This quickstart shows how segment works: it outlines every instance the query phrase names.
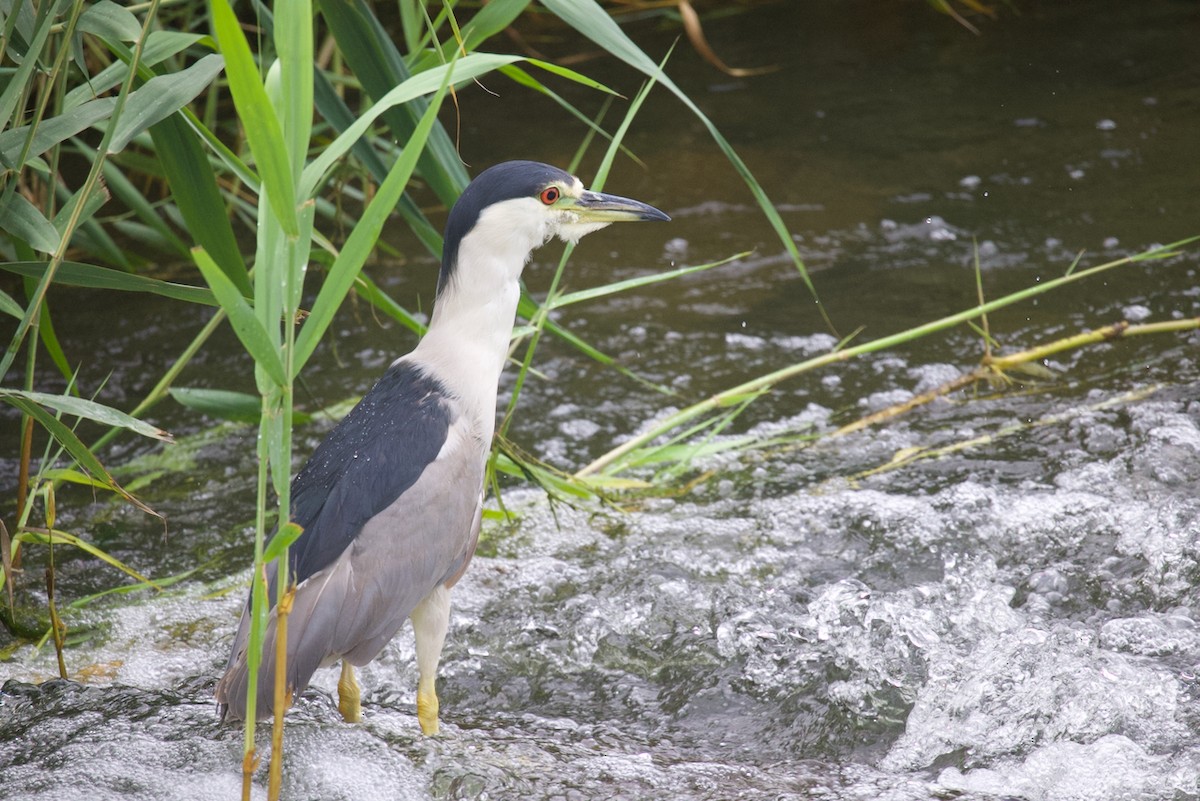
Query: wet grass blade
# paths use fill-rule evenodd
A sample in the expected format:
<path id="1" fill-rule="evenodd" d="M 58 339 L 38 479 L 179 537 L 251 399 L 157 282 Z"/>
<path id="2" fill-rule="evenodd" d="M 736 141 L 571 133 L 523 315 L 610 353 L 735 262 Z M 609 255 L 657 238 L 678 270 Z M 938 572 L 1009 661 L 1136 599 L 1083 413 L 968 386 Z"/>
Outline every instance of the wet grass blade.
<path id="1" fill-rule="evenodd" d="M 69 395 L 58 395 L 39 392 L 0 388 L 0 400 L 8 400 L 14 398 L 21 398 L 75 417 L 83 418 L 109 426 L 124 428 L 147 437 L 158 439 L 167 442 L 173 441 L 172 436 L 167 432 L 118 410 L 93 401 Z"/>
<path id="2" fill-rule="evenodd" d="M 154 582 L 107 552 L 80 537 L 58 529 L 26 528 L 17 534 L 13 539 L 19 542 L 31 542 L 48 545 L 55 543 L 67 544 L 93 556 L 138 581 L 140 585 L 153 590 L 159 589 Z"/>
<path id="3" fill-rule="evenodd" d="M 117 98 L 108 97 L 90 101 L 77 108 L 45 121 L 36 127 L 29 125 L 0 133 L 0 160 L 15 169 L 30 163 L 33 159 L 81 132 L 110 118 L 117 106 Z"/>
<path id="4" fill-rule="evenodd" d="M 33 418 L 70 456 L 82 469 L 103 482 L 108 489 L 117 493 L 146 512 L 158 516 L 155 512 L 120 486 L 103 465 L 70 428 L 40 405 L 33 401 L 18 395 L 7 395 L 1 399 Z"/>

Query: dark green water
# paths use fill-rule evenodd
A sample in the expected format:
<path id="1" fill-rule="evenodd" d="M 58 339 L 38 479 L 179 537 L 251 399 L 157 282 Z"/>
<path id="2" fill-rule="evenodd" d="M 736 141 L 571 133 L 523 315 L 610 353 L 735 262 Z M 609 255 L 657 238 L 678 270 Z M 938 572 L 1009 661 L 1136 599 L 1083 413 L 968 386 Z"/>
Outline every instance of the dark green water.
<path id="1" fill-rule="evenodd" d="M 1200 796 L 1198 719 L 1200 532 L 1200 339 L 1194 334 L 1131 339 L 1054 356 L 1052 381 L 983 399 L 961 394 L 878 429 L 808 449 L 709 460 L 714 477 L 692 492 L 617 516 L 550 508 L 537 492 L 508 491 L 519 522 L 487 529 L 482 553 L 459 589 L 442 671 L 444 737 L 429 742 L 416 734 L 412 642 L 403 636 L 363 675 L 367 720 L 360 728 L 340 724 L 328 698 L 336 677 L 323 675 L 293 714 L 287 795 L 294 798 L 873 798 L 1176 799 Z M 756 174 L 794 236 L 836 330 L 867 341 L 964 309 L 975 303 L 974 254 L 989 298 L 1063 274 L 1079 252 L 1086 267 L 1200 232 L 1200 63 L 1194 54 L 1200 11 L 1189 2 L 1046 4 L 1006 10 L 976 38 L 924 5 L 791 2 L 707 22 L 710 44 L 733 66 L 778 66 L 770 75 L 736 80 L 713 70 L 681 42 L 667 70 L 715 122 Z M 140 494 L 168 517 L 168 527 L 76 492 L 60 498 L 62 522 L 152 576 L 202 568 L 163 597 L 116 598 L 67 615 L 81 641 L 67 655 L 84 684 L 37 683 L 56 673 L 51 649 L 11 648 L 0 678 L 0 798 L 106 798 L 234 798 L 241 733 L 216 726 L 210 695 L 236 621 L 253 503 L 253 431 L 232 427 L 201 435 L 209 424 L 167 405 L 154 418 L 189 443 L 167 452 L 175 468 Z M 672 408 L 826 350 L 835 342 L 783 248 L 700 124 L 666 92 L 656 89 L 626 141 L 648 167 L 619 163 L 606 188 L 653 203 L 673 215 L 671 225 L 609 229 L 583 240 L 570 265 L 570 289 L 754 251 L 737 264 L 565 311 L 560 321 L 639 374 L 677 389 L 668 399 L 548 341 L 521 401 L 515 441 L 563 468 L 576 469 Z M 730 433 L 786 433 L 833 426 L 931 387 L 979 363 L 979 336 L 965 327 L 786 383 L 750 407 Z M 1151 322 L 1200 316 L 1200 257 L 1138 264 L 991 315 L 991 333 L 1012 350 L 1124 319 Z M 204 320 L 196 311 L 154 300 L 117 310 L 103 294 L 66 293 L 54 298 L 68 353 L 86 355 L 84 382 L 116 406 L 132 406 Z M 495 78 L 462 93 L 462 154 L 473 170 L 510 157 L 566 163 L 584 132 L 551 104 Z M 413 339 L 360 306 L 348 310 L 307 380 L 314 407 L 361 393 Z M 407 263 L 371 265 L 370 273 L 413 307 L 431 296 L 435 265 L 398 234 Z M 252 381 L 230 335 L 188 368 L 186 385 L 249 389 Z M 70 599 L 113 585 L 113 571 L 61 553 L 59 593 Z M 988 434 L 992 440 L 899 470 L 859 479 L 906 448 L 948 446 Z M 663 55 L 680 31 L 648 20 L 628 29 L 653 58 Z M 609 62 L 585 62 L 581 69 L 631 97 L 638 76 Z M 525 273 L 534 293 L 546 290 L 558 251 L 548 247 Z M 110 464 L 164 458 L 132 441 L 108 456 Z M 553 57 L 588 49 L 571 38 L 538 43 Z M 586 112 L 599 107 L 597 95 L 560 86 Z M 325 428 L 304 429 L 298 451 L 308 453 Z M 10 435 L 0 465 L 14 465 Z"/>

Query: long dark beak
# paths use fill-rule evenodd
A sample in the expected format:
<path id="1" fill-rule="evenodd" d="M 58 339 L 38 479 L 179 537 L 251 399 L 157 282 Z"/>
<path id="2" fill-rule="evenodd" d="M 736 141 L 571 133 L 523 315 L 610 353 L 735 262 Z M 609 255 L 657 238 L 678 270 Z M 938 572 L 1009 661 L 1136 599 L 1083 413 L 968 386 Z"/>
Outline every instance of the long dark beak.
<path id="1" fill-rule="evenodd" d="M 635 221 L 669 221 L 670 217 L 656 208 L 636 200 L 609 194 L 590 191 L 584 191 L 579 198 L 567 207 L 578 214 L 580 223 L 605 223 Z"/>

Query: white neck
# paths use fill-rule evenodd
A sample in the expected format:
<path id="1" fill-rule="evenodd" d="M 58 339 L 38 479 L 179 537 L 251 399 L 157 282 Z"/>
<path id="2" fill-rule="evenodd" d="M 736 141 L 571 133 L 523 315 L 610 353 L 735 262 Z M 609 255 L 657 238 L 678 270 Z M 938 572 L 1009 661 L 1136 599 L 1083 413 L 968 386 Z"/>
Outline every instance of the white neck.
<path id="1" fill-rule="evenodd" d="M 504 203 L 486 209 L 471 232 L 459 245 L 458 266 L 437 299 L 426 335 L 408 358 L 427 364 L 448 389 L 460 398 L 469 414 L 475 418 L 481 437 L 490 442 L 494 427 L 498 381 L 507 356 L 520 290 L 518 280 L 532 250 L 544 242 L 548 231 L 515 224 L 512 212 Z"/>

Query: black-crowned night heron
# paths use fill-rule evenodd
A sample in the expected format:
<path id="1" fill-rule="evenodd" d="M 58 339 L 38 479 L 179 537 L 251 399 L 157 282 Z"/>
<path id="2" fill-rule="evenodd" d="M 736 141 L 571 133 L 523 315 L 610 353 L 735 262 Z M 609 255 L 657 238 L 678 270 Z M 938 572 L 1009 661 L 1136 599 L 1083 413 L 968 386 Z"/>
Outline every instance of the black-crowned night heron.
<path id="1" fill-rule="evenodd" d="M 519 279 L 532 251 L 555 236 L 570 242 L 614 222 L 670 219 L 657 209 L 634 200 L 585 190 L 580 180 L 555 167 L 528 161 L 512 161 L 488 168 L 468 186 L 449 214 L 436 299 L 427 333 L 413 352 L 398 359 L 342 422 L 331 431 L 293 481 L 291 490 L 292 518 L 304 531 L 290 550 L 291 578 L 297 584 L 287 632 L 287 699 L 306 688 L 316 668 L 342 660 L 338 707 L 348 721 L 360 719 L 359 691 L 352 667 L 373 661 L 409 618 L 413 621 L 419 677 L 416 711 L 424 734 L 438 732 L 437 668 L 449 622 L 449 593 L 470 562 L 480 531 L 485 465 L 494 431 L 498 380 L 505 361 L 520 291 Z M 246 714 L 249 608 L 246 604 L 225 673 L 214 690 L 221 714 L 240 719 Z M 257 717 L 270 715 L 274 699 L 276 617 L 273 609 L 266 632 L 258 683 Z M 272 604 L 275 597 L 273 564 L 267 568 Z"/>

